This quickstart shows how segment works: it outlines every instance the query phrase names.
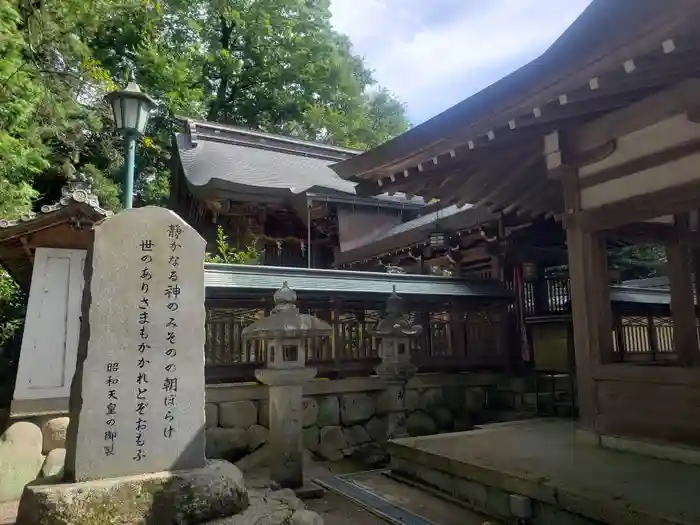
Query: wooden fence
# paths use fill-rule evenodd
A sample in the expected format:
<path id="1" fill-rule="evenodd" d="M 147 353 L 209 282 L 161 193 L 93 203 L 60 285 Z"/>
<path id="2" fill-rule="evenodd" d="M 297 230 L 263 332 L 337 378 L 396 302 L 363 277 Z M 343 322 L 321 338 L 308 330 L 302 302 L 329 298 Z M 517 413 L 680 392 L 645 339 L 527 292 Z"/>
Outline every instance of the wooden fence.
<path id="1" fill-rule="evenodd" d="M 616 358 L 621 362 L 664 362 L 676 360 L 676 354 L 673 348 L 673 320 L 667 306 L 661 304 L 652 306 L 642 303 L 638 305 L 628 303 L 623 307 L 615 304 L 611 305 L 613 317 L 613 346 Z M 570 310 L 569 297 L 569 279 L 546 279 L 542 281 L 524 283 L 522 293 L 525 317 L 547 316 L 568 314 Z M 512 282 L 506 285 L 511 291 L 513 287 Z"/>
<path id="2" fill-rule="evenodd" d="M 423 333 L 413 341 L 412 360 L 422 371 L 463 370 L 507 367 L 509 361 L 508 348 L 507 313 L 505 307 L 484 305 L 477 308 L 457 306 L 442 310 L 428 308 L 410 313 L 413 321 L 423 327 Z M 371 334 L 382 315 L 381 306 L 372 307 L 301 309 L 306 313 L 311 313 L 328 322 L 333 328 L 333 336 L 306 340 L 307 363 L 318 368 L 320 377 L 336 377 L 352 375 L 370 375 L 378 362 L 380 340 Z M 207 304 L 205 356 L 208 382 L 253 381 L 255 369 L 264 365 L 266 349 L 264 342 L 243 342 L 241 333 L 244 328 L 269 312 L 269 305 L 243 305 L 231 302 L 227 304 Z"/>
<path id="3" fill-rule="evenodd" d="M 613 346 L 616 359 L 621 362 L 654 362 L 673 361 L 678 358 L 673 348 L 673 320 L 670 316 L 648 315 L 644 316 L 620 315 L 614 315 L 613 340 Z"/>

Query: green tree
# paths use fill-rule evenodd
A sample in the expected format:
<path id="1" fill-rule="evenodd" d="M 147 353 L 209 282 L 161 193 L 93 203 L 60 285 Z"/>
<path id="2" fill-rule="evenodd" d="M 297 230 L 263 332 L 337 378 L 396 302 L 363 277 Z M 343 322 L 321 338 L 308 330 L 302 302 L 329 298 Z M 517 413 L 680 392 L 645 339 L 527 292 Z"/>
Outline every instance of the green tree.
<path id="1" fill-rule="evenodd" d="M 331 27 L 329 0 L 7 0 L 0 0 L 0 218 L 12 218 L 57 200 L 66 178 L 80 171 L 90 176 L 102 206 L 116 211 L 119 207 L 123 164 L 123 139 L 114 131 L 109 108 L 103 99 L 105 93 L 125 83 L 127 69 L 134 69 L 141 87 L 158 101 L 158 107 L 137 150 L 136 204 L 164 204 L 169 188 L 173 133 L 181 128 L 182 117 L 210 120 L 357 148 L 369 148 L 407 129 L 404 106 L 376 83 L 360 57 L 354 55 L 349 40 Z"/>
<path id="2" fill-rule="evenodd" d="M 179 116 L 204 119 L 351 147 L 366 148 L 376 145 L 407 129 L 404 107 L 387 91 L 377 86 L 362 60 L 353 54 L 349 40 L 332 29 L 327 0 L 169 0 L 156 4 L 153 9 L 126 12 L 110 17 L 90 42 L 95 60 L 113 76 L 118 75 L 125 61 L 133 65 L 142 88 L 161 103 L 149 126 L 148 135 L 139 149 L 137 167 L 140 177 L 136 184 L 141 203 L 159 203 L 168 192 L 172 133 L 179 128 Z"/>
<path id="3" fill-rule="evenodd" d="M 662 276 L 667 261 L 666 252 L 663 246 L 652 244 L 646 245 L 633 245 L 616 248 L 608 251 L 608 261 L 609 267 L 619 270 L 621 279 L 623 280 L 638 279 Z"/>
<path id="4" fill-rule="evenodd" d="M 220 224 L 217 228 L 216 253 L 207 253 L 205 257 L 206 262 L 216 263 L 237 264 L 256 265 L 261 264 L 264 254 L 264 250 L 260 249 L 256 239 L 252 239 L 243 249 L 238 249 L 231 245 L 229 238 Z"/>

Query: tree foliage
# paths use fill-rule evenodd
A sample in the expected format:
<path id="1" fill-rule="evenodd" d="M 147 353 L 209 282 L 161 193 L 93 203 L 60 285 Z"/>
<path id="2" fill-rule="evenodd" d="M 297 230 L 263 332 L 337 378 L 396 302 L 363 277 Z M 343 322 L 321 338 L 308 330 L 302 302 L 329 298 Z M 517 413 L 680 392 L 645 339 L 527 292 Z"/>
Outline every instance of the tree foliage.
<path id="1" fill-rule="evenodd" d="M 609 267 L 619 270 L 621 279 L 626 280 L 656 277 L 663 275 L 667 259 L 666 252 L 663 246 L 652 244 L 646 245 L 632 245 L 617 248 L 609 251 L 608 256 L 608 261 Z"/>
<path id="2" fill-rule="evenodd" d="M 206 262 L 217 263 L 235 264 L 256 265 L 261 264 L 264 256 L 264 250 L 260 248 L 256 239 L 251 240 L 243 249 L 238 249 L 231 244 L 222 226 L 218 224 L 217 228 L 216 249 L 215 253 L 207 253 L 205 257 Z"/>
<path id="3" fill-rule="evenodd" d="M 127 69 L 133 69 L 143 90 L 158 100 L 158 108 L 137 151 L 137 204 L 161 203 L 168 190 L 172 134 L 180 125 L 180 117 L 204 119 L 358 148 L 373 146 L 407 129 L 403 106 L 391 94 L 376 84 L 361 58 L 354 55 L 349 40 L 330 26 L 329 0 L 33 0 L 0 0 L 0 217 L 16 216 L 58 196 L 64 178 L 77 171 L 87 172 L 96 182 L 96 192 L 106 207 L 118 208 L 123 155 L 121 138 L 113 132 L 109 110 L 102 98 L 105 93 L 124 83 Z"/>
<path id="4" fill-rule="evenodd" d="M 348 38 L 332 30 L 328 0 L 0 0 L 0 218 L 13 218 L 59 198 L 61 187 L 69 176 L 79 171 L 92 177 L 93 189 L 106 209 L 119 209 L 123 164 L 122 139 L 114 132 L 109 109 L 103 99 L 104 94 L 125 84 L 127 71 L 133 70 L 142 89 L 157 100 L 158 106 L 136 151 L 136 205 L 164 204 L 169 191 L 172 133 L 180 128 L 182 117 L 209 120 L 357 148 L 369 148 L 407 129 L 403 105 L 377 84 L 361 58 L 353 54 Z M 4 273 L 0 274 L 0 309 L 14 300 L 12 280 Z M 239 257 L 228 250 L 217 257 Z"/>

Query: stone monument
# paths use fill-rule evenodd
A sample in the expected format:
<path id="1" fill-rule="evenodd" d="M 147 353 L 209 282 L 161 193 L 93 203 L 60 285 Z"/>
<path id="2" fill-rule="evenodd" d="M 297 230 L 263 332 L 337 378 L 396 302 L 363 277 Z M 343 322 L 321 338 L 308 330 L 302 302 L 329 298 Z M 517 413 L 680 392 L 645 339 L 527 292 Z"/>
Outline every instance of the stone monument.
<path id="1" fill-rule="evenodd" d="M 122 212 L 96 226 L 90 260 L 86 262 L 89 283 L 83 302 L 85 336 L 79 348 L 78 367 L 71 391 L 71 423 L 65 471 L 71 482 L 144 473 L 204 467 L 205 462 L 204 307 L 204 279 L 203 268 L 205 240 L 174 213 L 163 208 L 147 207 Z"/>
<path id="2" fill-rule="evenodd" d="M 409 380 L 416 374 L 417 367 L 410 363 L 410 355 L 411 341 L 423 331 L 421 326 L 412 324 L 408 316 L 405 312 L 404 301 L 396 292 L 396 286 L 387 300 L 385 315 L 377 325 L 372 334 L 380 339 L 380 354 L 381 362 L 375 369 L 378 376 L 383 379 L 386 386 L 385 397 L 389 400 L 388 407 L 390 411 L 388 418 L 387 440 L 407 436 L 405 422 L 405 410 L 406 386 Z"/>
<path id="3" fill-rule="evenodd" d="M 311 336 L 328 336 L 333 331 L 329 324 L 311 315 L 300 313 L 296 305 L 296 293 L 285 283 L 274 295 L 275 306 L 270 315 L 246 327 L 241 334 L 244 339 L 261 339 L 267 341 L 267 368 L 255 370 L 258 381 L 269 386 L 269 423 L 270 471 L 271 479 L 283 488 L 299 489 L 303 488 L 302 403 L 302 386 L 316 375 L 317 370 L 306 366 L 305 342 Z"/>
<path id="4" fill-rule="evenodd" d="M 66 448 L 65 483 L 56 485 L 31 485 L 25 488 L 20 505 L 18 523 L 71 523 L 75 525 L 99 523 L 196 523 L 234 514 L 247 507 L 248 502 L 240 471 L 232 465 L 205 466 L 204 301 L 204 239 L 175 213 L 161 207 L 129 209 L 95 225 L 86 263 L 81 328 L 76 371 L 71 387 L 70 418 Z"/>

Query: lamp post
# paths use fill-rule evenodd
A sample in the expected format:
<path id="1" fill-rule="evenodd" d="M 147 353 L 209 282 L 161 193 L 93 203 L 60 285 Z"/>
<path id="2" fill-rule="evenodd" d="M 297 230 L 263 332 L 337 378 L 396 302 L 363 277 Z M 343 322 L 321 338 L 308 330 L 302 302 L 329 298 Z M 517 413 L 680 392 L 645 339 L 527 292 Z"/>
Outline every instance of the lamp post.
<path id="1" fill-rule="evenodd" d="M 125 136 L 125 146 L 126 158 L 123 203 L 125 209 L 132 209 L 135 154 L 136 138 L 145 131 L 151 111 L 156 107 L 156 103 L 147 95 L 142 93 L 132 73 L 130 81 L 125 89 L 114 91 L 104 97 L 111 105 L 117 130 Z"/>

